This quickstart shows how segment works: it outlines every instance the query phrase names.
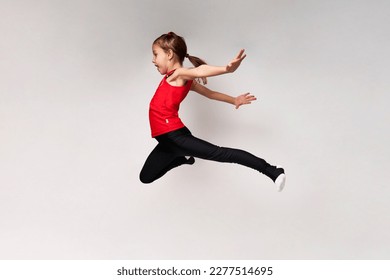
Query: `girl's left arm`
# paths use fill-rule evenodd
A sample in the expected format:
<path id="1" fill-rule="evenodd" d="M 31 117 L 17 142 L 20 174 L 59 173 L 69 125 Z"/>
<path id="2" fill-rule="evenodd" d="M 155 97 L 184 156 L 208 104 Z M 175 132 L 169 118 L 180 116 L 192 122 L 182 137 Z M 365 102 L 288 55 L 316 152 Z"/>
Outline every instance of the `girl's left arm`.
<path id="1" fill-rule="evenodd" d="M 243 94 L 236 97 L 233 97 L 229 95 L 219 92 L 211 90 L 193 80 L 193 84 L 191 86 L 191 90 L 192 90 L 210 99 L 211 99 L 228 103 L 234 105 L 237 110 L 241 105 L 247 104 L 251 104 L 251 102 L 256 100 L 255 96 L 248 93 Z"/>
<path id="2" fill-rule="evenodd" d="M 193 80 L 199 78 L 205 78 L 209 77 L 216 76 L 228 73 L 233 73 L 240 65 L 243 60 L 246 56 L 244 48 L 242 49 L 232 61 L 225 66 L 215 66 L 204 64 L 194 68 L 179 68 L 171 75 L 170 79 L 173 80 L 180 78 L 186 80 Z"/>

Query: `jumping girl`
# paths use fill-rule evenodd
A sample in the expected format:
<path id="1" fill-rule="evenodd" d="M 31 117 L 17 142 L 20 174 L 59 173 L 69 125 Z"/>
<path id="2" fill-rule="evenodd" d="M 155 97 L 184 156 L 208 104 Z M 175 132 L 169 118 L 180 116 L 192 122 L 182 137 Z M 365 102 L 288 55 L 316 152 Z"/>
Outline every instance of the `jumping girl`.
<path id="1" fill-rule="evenodd" d="M 152 44 L 153 58 L 152 62 L 163 77 L 150 103 L 149 116 L 152 137 L 159 142 L 147 159 L 140 173 L 140 180 L 144 183 L 150 183 L 158 179 L 172 169 L 185 164 L 193 165 L 196 158 L 221 162 L 235 163 L 255 169 L 272 179 L 280 192 L 284 188 L 286 177 L 283 168 L 271 165 L 262 159 L 242 150 L 216 146 L 193 136 L 190 131 L 183 123 L 178 115 L 179 106 L 190 90 L 194 91 L 208 98 L 233 104 L 238 109 L 241 105 L 248 104 L 257 99 L 248 93 L 235 97 L 219 92 L 213 91 L 202 85 L 197 81 L 201 80 L 206 85 L 206 78 L 233 72 L 239 67 L 246 55 L 243 50 L 226 66 L 221 67 L 208 65 L 201 59 L 188 55 L 186 43 L 183 38 L 172 32 L 160 36 Z M 183 68 L 183 62 L 186 57 L 196 67 L 192 68 Z"/>

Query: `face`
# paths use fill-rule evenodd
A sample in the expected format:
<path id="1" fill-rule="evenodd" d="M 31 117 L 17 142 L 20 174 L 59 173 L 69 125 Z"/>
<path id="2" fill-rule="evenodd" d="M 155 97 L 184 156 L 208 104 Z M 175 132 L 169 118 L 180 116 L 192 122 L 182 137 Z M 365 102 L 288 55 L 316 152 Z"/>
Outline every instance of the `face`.
<path id="1" fill-rule="evenodd" d="M 169 55 L 160 47 L 156 44 L 152 46 L 153 56 L 153 58 L 152 63 L 156 66 L 158 71 L 163 75 L 167 73 L 168 71 Z"/>

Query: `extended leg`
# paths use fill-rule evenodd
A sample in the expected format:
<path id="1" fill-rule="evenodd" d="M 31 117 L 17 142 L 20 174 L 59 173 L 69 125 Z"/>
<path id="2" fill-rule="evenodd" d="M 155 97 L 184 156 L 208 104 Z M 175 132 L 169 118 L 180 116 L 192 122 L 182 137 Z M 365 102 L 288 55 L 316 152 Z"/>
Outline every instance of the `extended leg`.
<path id="1" fill-rule="evenodd" d="M 271 165 L 261 158 L 257 157 L 250 153 L 243 150 L 223 147 L 220 147 L 203 140 L 195 137 L 189 133 L 174 136 L 172 139 L 178 148 L 182 150 L 183 154 L 213 161 L 235 163 L 252 168 L 266 175 L 275 182 L 280 174 L 284 173 L 284 170 Z"/>

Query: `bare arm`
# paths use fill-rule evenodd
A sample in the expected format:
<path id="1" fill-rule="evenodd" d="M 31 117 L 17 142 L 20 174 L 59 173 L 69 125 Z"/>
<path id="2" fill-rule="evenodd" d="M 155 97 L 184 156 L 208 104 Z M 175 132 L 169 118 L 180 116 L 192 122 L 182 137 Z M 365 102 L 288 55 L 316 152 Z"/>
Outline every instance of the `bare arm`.
<path id="1" fill-rule="evenodd" d="M 191 87 L 191 91 L 192 90 L 210 99 L 211 99 L 228 103 L 234 105 L 237 110 L 241 105 L 247 104 L 251 104 L 251 102 L 256 100 L 256 97 L 247 93 L 234 97 L 231 96 L 223 93 L 211 90 L 204 86 L 194 81 Z"/>
<path id="2" fill-rule="evenodd" d="M 244 53 L 245 49 L 242 49 L 237 55 L 229 64 L 225 66 L 221 66 L 201 65 L 195 68 L 178 68 L 170 78 L 171 81 L 176 79 L 191 80 L 202 78 L 215 76 L 234 72 L 240 65 L 242 61 L 246 56 Z"/>

